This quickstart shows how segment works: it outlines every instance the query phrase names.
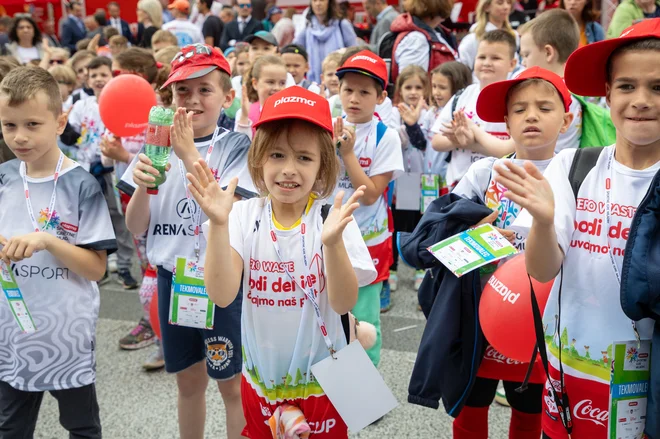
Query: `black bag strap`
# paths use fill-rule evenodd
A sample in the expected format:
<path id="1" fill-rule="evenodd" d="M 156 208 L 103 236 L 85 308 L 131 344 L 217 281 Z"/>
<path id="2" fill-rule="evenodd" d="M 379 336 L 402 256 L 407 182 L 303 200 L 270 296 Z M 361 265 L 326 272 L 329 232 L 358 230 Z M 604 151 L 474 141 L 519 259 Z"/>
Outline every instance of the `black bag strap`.
<path id="1" fill-rule="evenodd" d="M 456 110 L 458 101 L 460 96 L 462 95 L 465 90 L 465 88 L 459 90 L 455 93 L 454 98 L 452 102 L 451 113 L 452 119 L 453 121 L 453 115 Z"/>
<path id="2" fill-rule="evenodd" d="M 321 212 L 322 222 L 324 223 L 327 218 L 327 217 L 332 206 L 330 204 L 326 204 L 321 207 Z"/>
<path id="3" fill-rule="evenodd" d="M 600 155 L 604 148 L 605 147 L 590 147 L 586 148 L 581 148 L 577 149 L 571 165 L 568 177 L 575 199 L 577 199 L 580 188 L 584 180 L 593 167 L 595 166 Z"/>

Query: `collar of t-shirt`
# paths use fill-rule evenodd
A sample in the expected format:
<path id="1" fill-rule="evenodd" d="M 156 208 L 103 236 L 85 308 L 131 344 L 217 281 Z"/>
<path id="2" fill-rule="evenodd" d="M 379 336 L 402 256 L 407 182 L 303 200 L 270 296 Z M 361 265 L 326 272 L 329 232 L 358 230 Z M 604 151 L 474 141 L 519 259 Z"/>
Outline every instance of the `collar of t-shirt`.
<path id="1" fill-rule="evenodd" d="M 238 19 L 238 23 L 246 24 L 250 22 L 251 18 L 252 18 L 251 15 L 244 19 L 239 17 Z"/>
<path id="2" fill-rule="evenodd" d="M 300 225 L 302 221 L 302 215 L 295 223 L 288 227 L 286 227 L 280 224 L 275 217 L 274 213 L 273 211 L 272 216 L 273 225 L 276 229 L 280 231 L 289 231 L 294 229 Z M 308 214 L 312 206 L 314 201 L 317 197 L 312 193 L 310 193 L 307 205 L 306 204 L 304 215 Z"/>

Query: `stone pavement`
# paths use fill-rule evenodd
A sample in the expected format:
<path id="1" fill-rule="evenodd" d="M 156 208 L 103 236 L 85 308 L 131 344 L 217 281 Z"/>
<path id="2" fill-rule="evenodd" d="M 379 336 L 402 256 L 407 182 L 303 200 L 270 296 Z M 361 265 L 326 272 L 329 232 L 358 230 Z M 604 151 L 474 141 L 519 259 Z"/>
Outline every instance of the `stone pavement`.
<path id="1" fill-rule="evenodd" d="M 105 439 L 166 439 L 178 437 L 176 410 L 176 390 L 174 378 L 163 372 L 145 373 L 140 366 L 153 347 L 133 352 L 123 351 L 118 348 L 118 340 L 134 327 L 140 316 L 141 310 L 136 292 L 125 292 L 114 282 L 102 287 L 100 318 L 97 335 L 97 390 Z M 388 313 L 382 315 L 383 349 L 380 371 L 401 405 L 378 423 L 350 437 L 362 439 L 416 438 L 425 439 L 451 439 L 451 418 L 445 414 L 443 409 L 434 410 L 407 403 L 407 388 L 425 321 L 421 312 L 417 311 L 416 294 L 412 288 L 413 271 L 401 265 L 399 290 L 391 295 L 394 306 Z M 42 439 L 59 439 L 68 436 L 59 424 L 56 401 L 51 397 L 46 395 L 41 411 L 35 437 Z M 208 385 L 206 438 L 225 438 L 225 418 L 222 400 L 214 385 Z M 490 438 L 501 439 L 508 437 L 509 409 L 493 404 L 490 413 Z"/>

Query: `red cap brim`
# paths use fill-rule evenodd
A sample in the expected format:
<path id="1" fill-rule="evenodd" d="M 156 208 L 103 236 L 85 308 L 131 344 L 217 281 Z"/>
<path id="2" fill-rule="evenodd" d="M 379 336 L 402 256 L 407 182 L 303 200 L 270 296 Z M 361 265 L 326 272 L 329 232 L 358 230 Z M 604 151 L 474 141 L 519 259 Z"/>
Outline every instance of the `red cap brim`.
<path id="1" fill-rule="evenodd" d="M 182 67 L 173 72 L 167 80 L 160 88 L 163 89 L 175 82 L 183 81 L 189 79 L 193 79 L 198 78 L 204 76 L 215 70 L 220 68 L 214 65 L 210 66 L 206 65 L 201 66 L 188 66 Z"/>
<path id="2" fill-rule="evenodd" d="M 290 120 L 295 119 L 306 121 L 322 128 L 328 131 L 332 135 L 334 135 L 334 130 L 332 125 L 323 124 L 319 121 L 318 117 L 314 117 L 310 115 L 302 113 L 294 112 L 289 113 L 279 113 L 270 117 L 262 118 L 256 123 L 253 126 L 255 130 L 262 124 L 286 119 Z"/>

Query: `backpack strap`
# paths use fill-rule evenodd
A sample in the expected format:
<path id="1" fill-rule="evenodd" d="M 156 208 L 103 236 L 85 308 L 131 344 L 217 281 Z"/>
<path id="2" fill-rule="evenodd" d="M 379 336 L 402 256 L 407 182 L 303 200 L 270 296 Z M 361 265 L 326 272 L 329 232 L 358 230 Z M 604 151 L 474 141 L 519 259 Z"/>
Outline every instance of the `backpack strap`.
<path id="1" fill-rule="evenodd" d="M 388 128 L 386 124 L 385 124 L 381 121 L 379 121 L 376 128 L 376 147 L 377 147 Z"/>
<path id="2" fill-rule="evenodd" d="M 327 217 L 332 206 L 329 204 L 324 204 L 321 208 L 321 214 L 322 222 L 324 223 L 327 218 Z"/>
<path id="3" fill-rule="evenodd" d="M 577 149 L 573 160 L 571 166 L 568 177 L 575 199 L 577 199 L 580 187 L 587 175 L 596 164 L 599 157 L 604 148 L 605 147 L 591 147 L 587 148 L 581 148 Z"/>
<path id="4" fill-rule="evenodd" d="M 452 121 L 453 119 L 453 114 L 456 110 L 459 98 L 463 93 L 465 90 L 465 88 L 459 90 L 455 93 L 454 98 L 452 102 L 451 111 Z"/>

